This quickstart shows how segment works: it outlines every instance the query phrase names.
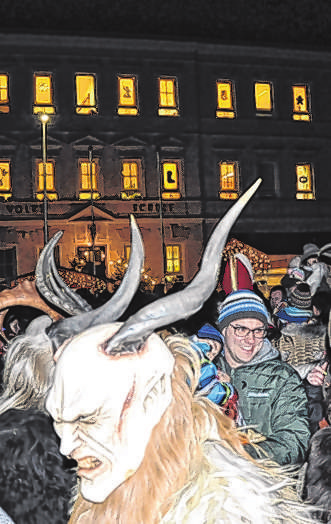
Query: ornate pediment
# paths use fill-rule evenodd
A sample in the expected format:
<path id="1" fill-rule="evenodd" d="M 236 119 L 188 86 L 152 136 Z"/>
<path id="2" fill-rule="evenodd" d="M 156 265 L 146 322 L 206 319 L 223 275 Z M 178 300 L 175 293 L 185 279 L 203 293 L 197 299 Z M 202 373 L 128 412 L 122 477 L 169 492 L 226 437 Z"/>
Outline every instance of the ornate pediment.
<path id="1" fill-rule="evenodd" d="M 96 150 L 101 149 L 105 147 L 105 143 L 99 139 L 91 135 L 85 135 L 87 136 L 78 139 L 72 142 L 71 144 L 74 150 L 78 150 L 87 151 L 88 147 L 92 147 Z"/>
<path id="2" fill-rule="evenodd" d="M 147 144 L 146 142 L 132 136 L 128 136 L 130 137 L 125 137 L 112 143 L 112 147 L 113 146 L 119 149 L 131 149 L 144 148 L 148 145 Z"/>
<path id="3" fill-rule="evenodd" d="M 157 145 L 158 149 L 163 151 L 170 150 L 181 150 L 185 147 L 182 141 L 174 137 L 169 136 L 167 137 L 162 137 L 159 141 Z"/>
<path id="4" fill-rule="evenodd" d="M 60 149 L 63 147 L 64 143 L 48 134 L 47 137 L 47 150 L 55 150 Z M 32 142 L 30 144 L 31 149 L 36 150 L 41 150 L 42 146 L 42 142 L 40 137 L 39 139 L 36 139 Z"/>
<path id="5" fill-rule="evenodd" d="M 88 205 L 68 218 L 68 222 L 86 222 L 86 221 L 90 222 L 92 218 L 92 205 L 88 203 Z M 114 215 L 110 212 L 98 208 L 94 203 L 93 208 L 93 212 L 95 221 L 107 221 L 114 222 Z"/>

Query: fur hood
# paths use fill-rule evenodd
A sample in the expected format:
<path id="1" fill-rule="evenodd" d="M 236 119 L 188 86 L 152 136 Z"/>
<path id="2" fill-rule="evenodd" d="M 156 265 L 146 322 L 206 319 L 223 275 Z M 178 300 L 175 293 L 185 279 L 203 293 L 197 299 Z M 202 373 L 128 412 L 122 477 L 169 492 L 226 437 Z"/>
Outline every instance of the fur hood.
<path id="1" fill-rule="evenodd" d="M 274 341 L 274 343 L 281 355 L 282 360 L 287 362 L 294 367 L 303 379 L 309 372 L 319 361 L 323 359 L 326 349 L 326 327 L 322 325 L 306 324 L 296 324 L 292 323 L 287 325 L 282 329 L 280 338 Z"/>
<path id="2" fill-rule="evenodd" d="M 281 333 L 284 335 L 293 336 L 300 335 L 304 337 L 308 337 L 313 338 L 318 337 L 320 338 L 325 336 L 327 331 L 326 326 L 318 324 L 305 324 L 293 323 L 289 323 L 283 327 L 282 326 Z"/>

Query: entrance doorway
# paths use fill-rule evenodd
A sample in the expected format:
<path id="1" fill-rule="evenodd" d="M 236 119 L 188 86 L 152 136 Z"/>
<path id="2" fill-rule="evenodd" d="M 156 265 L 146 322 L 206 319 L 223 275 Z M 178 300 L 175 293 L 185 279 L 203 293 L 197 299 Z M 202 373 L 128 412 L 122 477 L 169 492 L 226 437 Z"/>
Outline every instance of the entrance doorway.
<path id="1" fill-rule="evenodd" d="M 106 266 L 105 262 L 106 256 L 106 246 L 95 246 L 94 249 L 90 246 L 79 246 L 77 249 L 77 255 L 81 269 L 81 272 L 97 276 L 97 277 L 105 279 L 106 275 Z"/>

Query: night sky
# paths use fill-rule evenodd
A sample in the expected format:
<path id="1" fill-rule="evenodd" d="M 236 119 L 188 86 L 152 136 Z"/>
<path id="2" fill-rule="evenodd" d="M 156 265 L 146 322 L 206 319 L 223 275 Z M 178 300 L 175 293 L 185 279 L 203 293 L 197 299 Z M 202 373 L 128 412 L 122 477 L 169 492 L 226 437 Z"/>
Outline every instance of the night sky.
<path id="1" fill-rule="evenodd" d="M 135 37 L 173 39 L 184 39 L 231 44 L 252 44 L 272 46 L 283 46 L 310 49 L 331 49 L 331 0 L 169 0 L 161 1 L 113 0 L 1 0 L 0 7 L 1 32 L 15 32 L 52 33 L 117 37 Z"/>

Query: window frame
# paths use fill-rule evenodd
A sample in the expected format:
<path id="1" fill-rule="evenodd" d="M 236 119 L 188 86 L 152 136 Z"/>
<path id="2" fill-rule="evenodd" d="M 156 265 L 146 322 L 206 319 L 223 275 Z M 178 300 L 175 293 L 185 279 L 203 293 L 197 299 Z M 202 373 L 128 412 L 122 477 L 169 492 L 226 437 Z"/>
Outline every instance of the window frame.
<path id="1" fill-rule="evenodd" d="M 273 114 L 274 110 L 274 93 L 273 82 L 269 81 L 254 81 L 254 97 L 255 109 L 257 116 L 270 116 Z M 261 107 L 258 107 L 257 102 L 257 96 L 256 89 L 258 85 L 263 86 L 261 85 L 269 86 L 269 91 L 268 96 L 270 100 L 270 109 L 265 108 Z"/>
<path id="2" fill-rule="evenodd" d="M 56 189 L 55 182 L 55 178 L 56 164 L 55 159 L 48 158 L 46 164 L 46 191 L 47 199 L 51 201 L 54 200 L 58 200 L 58 195 Z M 43 164 L 43 160 L 38 157 L 35 161 L 35 188 L 36 186 L 35 195 L 35 199 L 42 201 L 44 198 L 44 183 Z M 52 165 L 52 173 L 47 173 L 47 167 Z M 47 188 L 48 183 L 51 178 L 52 182 L 52 188 Z"/>
<path id="3" fill-rule="evenodd" d="M 3 77 L 6 79 L 6 85 L 1 87 L 1 83 L 0 86 L 0 114 L 6 114 L 10 112 L 10 107 L 9 86 L 9 74 L 7 73 L 0 73 L 0 78 Z M 2 93 L 5 92 L 7 97 L 2 99 L 1 93 Z"/>
<path id="4" fill-rule="evenodd" d="M 158 77 L 158 116 L 176 117 L 180 116 L 179 105 L 179 93 L 178 78 L 179 77 L 175 76 L 162 75 Z M 173 86 L 171 96 L 173 97 L 174 103 L 172 104 L 162 102 L 162 94 L 165 94 L 166 97 L 168 97 L 168 91 L 166 90 L 165 92 L 161 90 L 161 83 L 164 82 L 171 82 Z"/>
<path id="5" fill-rule="evenodd" d="M 296 200 L 316 200 L 315 187 L 315 180 L 314 167 L 311 162 L 298 162 L 295 164 L 296 180 Z M 299 184 L 300 182 L 298 178 L 300 176 L 298 172 L 298 167 L 304 167 L 309 166 L 310 184 L 310 190 L 299 189 Z M 300 175 L 303 176 L 305 175 Z"/>
<path id="6" fill-rule="evenodd" d="M 138 86 L 138 79 L 137 75 L 127 74 L 117 74 L 117 114 L 120 116 L 139 116 L 139 109 Z M 124 104 L 121 95 L 121 84 L 126 80 L 132 80 L 132 84 L 133 102 L 132 104 Z"/>
<path id="7" fill-rule="evenodd" d="M 44 113 L 49 115 L 55 113 L 54 94 L 54 86 L 53 73 L 45 72 L 34 72 L 33 77 L 33 113 L 35 114 Z M 50 93 L 50 103 L 37 103 L 37 78 L 45 77 L 50 79 L 49 85 Z"/>
<path id="8" fill-rule="evenodd" d="M 217 104 L 216 111 L 216 118 L 221 119 L 235 119 L 237 115 L 236 107 L 236 103 L 235 84 L 233 80 L 227 79 L 216 79 L 216 100 Z M 230 107 L 222 107 L 220 96 L 219 87 L 224 84 L 230 86 Z"/>
<path id="9" fill-rule="evenodd" d="M 75 110 L 76 114 L 81 115 L 89 116 L 90 115 L 94 115 L 98 113 L 97 96 L 97 81 L 96 74 L 92 73 L 75 73 Z M 94 104 L 87 105 L 83 105 L 78 103 L 78 77 L 84 77 L 93 79 L 93 88 Z M 84 109 L 87 110 L 89 111 L 84 111 Z"/>
<path id="10" fill-rule="evenodd" d="M 121 199 L 128 200 L 138 198 L 142 198 L 143 194 L 142 188 L 143 186 L 143 166 L 142 159 L 138 157 L 132 157 L 128 158 L 127 157 L 123 158 L 120 158 L 120 163 L 121 185 Z M 123 172 L 124 164 L 136 164 L 137 168 L 137 176 L 136 174 L 137 182 L 137 189 L 131 188 L 124 188 L 124 178 L 126 178 Z M 129 176 L 129 178 L 133 178 L 133 176 Z"/>
<path id="11" fill-rule="evenodd" d="M 182 248 L 181 244 L 175 243 L 177 244 L 166 244 L 165 247 L 165 261 L 166 271 L 165 271 L 167 275 L 178 275 L 182 274 L 183 270 L 183 265 Z M 174 257 L 168 258 L 168 248 L 178 248 L 178 258 Z M 168 270 L 168 262 L 172 260 L 172 265 L 176 259 L 177 260 L 179 261 L 179 267 L 177 271 L 175 269 L 171 270 Z"/>
<path id="12" fill-rule="evenodd" d="M 91 185 L 91 173 L 87 173 L 86 176 L 82 171 L 82 165 L 86 164 L 88 167 L 90 163 L 88 157 L 79 157 L 78 160 L 79 191 L 79 200 L 96 200 L 100 198 L 100 192 L 98 188 L 100 187 L 100 163 L 98 157 L 93 157 L 92 163 L 92 188 Z M 84 175 L 89 181 L 88 188 L 84 188 L 83 179 Z M 93 176 L 93 166 L 95 166 L 95 173 Z M 95 179 L 95 184 L 93 183 Z M 89 170 L 89 167 L 86 168 Z"/>
<path id="13" fill-rule="evenodd" d="M 240 195 L 240 165 L 239 161 L 233 160 L 221 160 L 217 162 L 218 167 L 218 171 L 219 189 L 218 191 L 220 200 L 237 200 Z M 234 165 L 234 189 L 228 189 L 222 188 L 222 165 Z"/>
<path id="14" fill-rule="evenodd" d="M 183 159 L 163 158 L 160 162 L 160 174 L 159 172 L 160 179 L 161 193 L 162 199 L 167 200 L 177 200 L 183 197 L 183 186 L 184 166 Z M 177 182 L 176 187 L 172 189 L 165 186 L 165 173 L 164 168 L 165 164 L 173 164 L 176 166 Z"/>
<path id="15" fill-rule="evenodd" d="M 301 83 L 297 84 L 292 84 L 291 88 L 292 90 L 292 119 L 295 121 L 304 121 L 309 122 L 312 120 L 311 105 L 311 99 L 310 88 L 309 84 L 305 83 Z M 304 88 L 305 92 L 305 99 L 306 111 L 296 111 L 295 101 L 297 97 L 295 99 L 295 88 Z M 300 104 L 299 105 L 300 108 Z"/>
<path id="16" fill-rule="evenodd" d="M 1 168 L 1 164 L 8 164 L 8 182 L 9 182 L 5 189 L 1 189 L 2 186 L 0 186 L 0 197 L 5 198 L 3 199 L 7 200 L 12 197 L 12 176 L 11 172 L 12 168 L 12 163 L 10 159 L 8 158 L 1 158 L 0 161 L 0 170 Z M 2 176 L 4 176 L 0 174 L 0 181 L 2 181 Z"/>

